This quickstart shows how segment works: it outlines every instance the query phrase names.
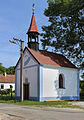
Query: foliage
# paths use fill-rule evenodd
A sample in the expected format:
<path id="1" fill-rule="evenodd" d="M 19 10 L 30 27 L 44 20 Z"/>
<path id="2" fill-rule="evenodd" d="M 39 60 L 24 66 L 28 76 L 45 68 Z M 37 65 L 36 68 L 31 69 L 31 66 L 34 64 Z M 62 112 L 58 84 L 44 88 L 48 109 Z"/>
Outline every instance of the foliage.
<path id="1" fill-rule="evenodd" d="M 8 68 L 3 67 L 1 62 L 0 64 L 0 74 L 4 74 L 6 72 L 8 74 L 15 74 L 15 66 L 12 66 Z"/>
<path id="2" fill-rule="evenodd" d="M 80 88 L 84 93 L 84 81 L 80 81 Z"/>
<path id="3" fill-rule="evenodd" d="M 84 81 L 80 81 L 80 97 L 84 97 Z"/>
<path id="4" fill-rule="evenodd" d="M 44 15 L 50 18 L 49 19 L 50 24 L 48 26 L 44 26 L 42 27 L 43 33 L 41 34 L 43 38 L 42 40 L 41 38 L 42 45 L 44 50 L 50 46 L 56 51 L 54 52 L 59 52 L 63 54 L 67 57 L 74 61 L 77 65 L 82 65 L 83 61 L 84 53 L 84 0 L 48 0 L 48 7 L 49 8 L 45 9 Z"/>
<path id="5" fill-rule="evenodd" d="M 10 67 L 6 69 L 7 74 L 14 74 L 15 72 L 15 67 L 13 66 Z"/>
<path id="6" fill-rule="evenodd" d="M 0 63 L 0 74 L 4 74 L 6 72 L 6 68 L 2 66 L 2 63 Z"/>
<path id="7" fill-rule="evenodd" d="M 10 89 L 1 90 L 0 88 L 0 94 L 2 95 L 6 95 L 10 93 Z"/>
<path id="8" fill-rule="evenodd" d="M 15 91 L 13 91 L 12 96 L 11 98 L 11 89 L 7 89 L 1 90 L 0 88 L 0 102 L 3 101 L 4 101 L 5 104 L 5 101 L 14 100 L 15 100 Z M 10 102 L 9 101 L 9 103 L 10 103 Z"/>
<path id="9" fill-rule="evenodd" d="M 81 77 L 84 81 L 84 72 L 81 76 Z"/>

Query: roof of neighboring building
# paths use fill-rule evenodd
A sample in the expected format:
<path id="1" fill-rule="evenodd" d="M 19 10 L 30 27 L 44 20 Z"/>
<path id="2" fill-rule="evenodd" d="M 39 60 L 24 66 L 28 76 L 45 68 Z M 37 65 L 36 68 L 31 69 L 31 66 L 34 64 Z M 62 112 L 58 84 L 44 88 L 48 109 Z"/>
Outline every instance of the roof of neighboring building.
<path id="1" fill-rule="evenodd" d="M 6 77 L 2 74 L 0 74 L 0 83 L 15 83 L 15 75 L 6 75 Z"/>
<path id="2" fill-rule="evenodd" d="M 36 22 L 35 18 L 34 13 L 33 13 L 30 26 L 28 31 L 27 34 L 30 32 L 35 32 L 39 33 L 36 23 Z"/>
<path id="3" fill-rule="evenodd" d="M 40 64 L 53 65 L 59 67 L 65 67 L 78 69 L 75 65 L 70 62 L 66 57 L 60 54 L 55 53 L 44 50 L 35 51 L 27 47 L 28 50 L 38 62 Z"/>

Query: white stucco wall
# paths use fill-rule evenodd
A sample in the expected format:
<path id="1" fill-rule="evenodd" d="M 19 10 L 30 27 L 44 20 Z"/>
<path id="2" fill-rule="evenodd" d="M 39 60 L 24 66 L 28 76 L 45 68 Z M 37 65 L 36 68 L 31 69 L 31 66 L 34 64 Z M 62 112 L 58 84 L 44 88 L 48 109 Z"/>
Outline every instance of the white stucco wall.
<path id="1" fill-rule="evenodd" d="M 12 90 L 15 90 L 15 83 L 0 83 L 0 88 L 1 90 L 1 85 L 4 85 L 4 89 L 10 89 L 10 85 L 11 85 L 13 86 Z"/>
<path id="2" fill-rule="evenodd" d="M 27 78 L 28 80 L 29 85 L 30 83 L 29 90 L 29 96 L 32 97 L 38 97 L 38 66 L 39 66 L 37 62 L 28 51 L 29 50 L 25 50 L 23 57 L 23 85 L 26 81 Z M 20 96 L 20 62 L 16 68 L 15 73 L 15 74 L 16 78 L 15 76 L 16 86 L 16 96 Z"/>
<path id="3" fill-rule="evenodd" d="M 77 74 L 78 70 L 76 69 L 70 68 L 56 67 L 58 68 L 54 67 L 50 67 L 46 66 L 47 67 L 43 66 L 42 68 L 43 70 L 43 97 L 60 97 L 73 96 L 77 96 L 77 80 L 78 82 L 77 78 L 78 80 L 77 76 L 78 78 Z M 64 82 L 65 89 L 63 89 L 59 88 L 59 74 L 63 74 L 64 76 L 64 80 L 65 84 Z"/>
<path id="4" fill-rule="evenodd" d="M 24 54 L 23 55 L 23 84 L 27 82 L 30 83 L 29 93 L 29 97 L 39 97 L 39 101 L 51 100 L 63 97 L 72 97 L 73 100 L 74 98 L 74 97 L 78 96 L 78 89 L 79 91 L 78 85 L 79 87 L 78 82 L 79 82 L 78 79 L 78 71 L 77 69 L 69 68 L 60 67 L 45 65 L 39 65 L 38 63 L 33 57 L 28 50 L 25 50 Z M 16 97 L 19 97 L 20 95 L 20 61 L 19 63 L 15 70 L 15 77 L 16 89 L 15 93 Z M 60 88 L 59 87 L 59 74 L 63 74 L 64 78 L 64 89 Z M 27 79 L 28 81 L 25 80 Z"/>

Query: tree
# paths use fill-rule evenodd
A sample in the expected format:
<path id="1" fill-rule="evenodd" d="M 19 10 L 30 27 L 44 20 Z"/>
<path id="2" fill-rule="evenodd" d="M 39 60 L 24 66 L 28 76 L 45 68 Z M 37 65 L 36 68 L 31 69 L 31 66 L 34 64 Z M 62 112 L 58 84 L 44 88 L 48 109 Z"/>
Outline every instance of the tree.
<path id="1" fill-rule="evenodd" d="M 0 63 L 0 74 L 4 74 L 6 72 L 6 68 L 2 66 L 2 63 Z"/>
<path id="2" fill-rule="evenodd" d="M 82 73 L 81 77 L 84 81 L 84 73 Z"/>
<path id="3" fill-rule="evenodd" d="M 12 66 L 6 69 L 7 74 L 13 74 L 11 75 L 15 74 L 15 66 Z"/>
<path id="4" fill-rule="evenodd" d="M 42 27 L 43 33 L 41 34 L 43 38 L 42 40 L 41 38 L 42 45 L 44 50 L 50 46 L 54 49 L 55 52 L 59 52 L 66 56 L 68 58 L 79 66 L 81 64 L 82 66 L 84 54 L 84 0 L 48 0 L 48 7 L 49 8 L 45 9 L 44 15 L 50 18 L 49 19 L 50 24 L 48 26 L 44 26 Z"/>
<path id="5" fill-rule="evenodd" d="M 6 72 L 8 74 L 13 74 L 11 75 L 15 74 L 15 66 L 12 66 L 8 68 L 3 67 L 1 62 L 0 64 L 0 74 L 4 74 Z"/>

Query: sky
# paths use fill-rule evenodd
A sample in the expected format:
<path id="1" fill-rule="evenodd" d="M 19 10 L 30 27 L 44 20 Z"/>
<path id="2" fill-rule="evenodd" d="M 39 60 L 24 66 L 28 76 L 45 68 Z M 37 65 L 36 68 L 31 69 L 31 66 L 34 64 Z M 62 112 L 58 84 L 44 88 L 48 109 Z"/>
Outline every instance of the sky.
<path id="1" fill-rule="evenodd" d="M 11 66 L 15 66 L 20 56 L 20 51 L 19 46 L 16 45 L 9 42 L 9 40 L 13 40 L 13 37 L 20 39 L 22 39 L 24 42 L 24 47 L 27 46 L 27 42 L 28 36 L 27 37 L 26 33 L 30 25 L 32 14 L 32 8 L 33 2 L 35 5 L 35 16 L 38 29 L 41 34 L 42 32 L 42 28 L 41 30 L 42 25 L 47 25 L 48 23 L 48 18 L 44 16 L 44 11 L 46 7 L 47 9 L 47 0 L 0 0 L 0 64 L 1 62 L 3 66 L 7 68 Z M 40 41 L 40 49 L 42 48 L 41 43 Z"/>

